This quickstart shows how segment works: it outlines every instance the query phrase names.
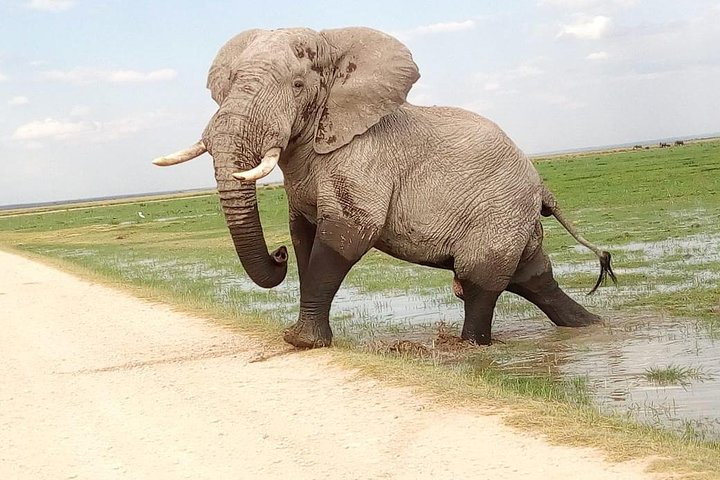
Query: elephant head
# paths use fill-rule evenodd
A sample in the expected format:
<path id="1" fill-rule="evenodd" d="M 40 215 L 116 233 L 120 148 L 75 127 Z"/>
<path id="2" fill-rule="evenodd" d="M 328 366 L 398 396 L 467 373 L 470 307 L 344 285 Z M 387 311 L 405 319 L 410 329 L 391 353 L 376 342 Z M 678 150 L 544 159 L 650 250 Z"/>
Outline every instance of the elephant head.
<path id="1" fill-rule="evenodd" d="M 293 163 L 299 155 L 290 153 L 307 144 L 308 155 L 327 154 L 341 148 L 404 103 L 409 90 L 420 75 L 408 49 L 393 37 L 367 28 L 342 28 L 317 32 L 308 29 L 250 30 L 235 36 L 221 48 L 210 68 L 207 85 L 219 107 L 204 131 L 201 140 L 188 149 L 153 161 L 158 165 L 170 165 L 189 160 L 207 151 L 213 156 L 215 173 L 220 200 L 237 253 L 248 275 L 259 286 L 270 288 L 282 282 L 287 272 L 287 252 L 284 246 L 269 255 L 258 216 L 255 181 L 270 173 L 283 155 L 283 162 Z"/>

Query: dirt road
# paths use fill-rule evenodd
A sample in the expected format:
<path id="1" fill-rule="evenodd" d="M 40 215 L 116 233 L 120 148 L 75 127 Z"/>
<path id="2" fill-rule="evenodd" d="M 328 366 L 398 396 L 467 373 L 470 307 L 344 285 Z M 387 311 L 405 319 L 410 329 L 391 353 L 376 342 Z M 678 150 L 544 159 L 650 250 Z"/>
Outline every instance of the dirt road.
<path id="1" fill-rule="evenodd" d="M 310 479 L 453 478 L 538 479 L 549 478 L 618 479 L 647 479 L 640 464 L 611 465 L 594 451 L 552 446 L 540 439 L 504 427 L 497 417 L 437 407 L 407 390 L 383 386 L 327 364 L 331 352 L 300 352 L 252 363 L 260 348 L 250 340 L 210 323 L 87 281 L 11 254 L 0 252 L 0 479 L 264 479 L 275 478 Z"/>

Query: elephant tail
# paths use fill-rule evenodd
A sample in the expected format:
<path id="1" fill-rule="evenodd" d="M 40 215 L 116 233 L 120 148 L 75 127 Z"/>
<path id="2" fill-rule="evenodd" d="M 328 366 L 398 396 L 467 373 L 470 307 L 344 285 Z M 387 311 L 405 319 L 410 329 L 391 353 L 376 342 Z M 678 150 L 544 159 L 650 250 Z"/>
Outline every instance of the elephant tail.
<path id="1" fill-rule="evenodd" d="M 601 284 L 605 282 L 608 275 L 616 286 L 617 280 L 611 265 L 611 254 L 607 251 L 602 250 L 598 247 L 587 240 L 580 234 L 570 220 L 563 214 L 551 192 L 543 185 L 543 194 L 541 212 L 542 216 L 554 216 L 556 219 L 577 242 L 583 245 L 595 253 L 595 255 L 599 258 L 601 271 L 596 283 L 592 289 L 587 295 L 594 293 Z"/>

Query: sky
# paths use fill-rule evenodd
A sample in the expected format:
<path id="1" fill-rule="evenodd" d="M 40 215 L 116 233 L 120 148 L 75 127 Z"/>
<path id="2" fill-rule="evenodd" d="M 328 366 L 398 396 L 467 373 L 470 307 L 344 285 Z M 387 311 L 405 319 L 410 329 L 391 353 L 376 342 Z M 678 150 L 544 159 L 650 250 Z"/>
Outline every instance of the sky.
<path id="1" fill-rule="evenodd" d="M 317 30 L 347 26 L 368 26 L 394 35 L 409 47 L 422 75 L 409 94 L 409 102 L 422 105 L 451 105 L 467 109 L 494 120 L 527 154 L 673 137 L 720 133 L 720 0 L 622 0 L 412 1 L 366 0 L 360 2 L 276 0 L 272 2 L 196 0 L 0 0 L 0 205 L 30 203 L 208 187 L 215 184 L 209 155 L 175 167 L 161 168 L 151 165 L 151 159 L 184 148 L 197 140 L 216 107 L 205 87 L 207 70 L 218 49 L 235 34 L 250 28 L 308 27 Z M 274 171 L 270 180 L 281 178 Z"/>

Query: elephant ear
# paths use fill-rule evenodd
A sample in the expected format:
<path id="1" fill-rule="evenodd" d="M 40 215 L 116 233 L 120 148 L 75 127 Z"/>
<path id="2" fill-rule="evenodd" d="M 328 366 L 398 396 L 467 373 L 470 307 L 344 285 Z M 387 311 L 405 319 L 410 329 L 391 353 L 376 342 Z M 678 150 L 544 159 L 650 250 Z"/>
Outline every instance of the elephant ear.
<path id="1" fill-rule="evenodd" d="M 232 80 L 233 67 L 249 44 L 263 31 L 259 29 L 254 29 L 240 33 L 231 39 L 220 49 L 211 66 L 208 74 L 207 87 L 211 92 L 212 97 L 219 106 L 229 91 Z"/>
<path id="2" fill-rule="evenodd" d="M 382 118 L 395 110 L 404 103 L 410 89 L 420 76 L 409 49 L 395 38 L 373 29 L 356 27 L 325 30 L 320 32 L 330 45 L 333 58 L 335 78 L 316 130 L 314 148 L 317 153 L 328 153 L 349 143 L 354 137 L 363 133 Z"/>

